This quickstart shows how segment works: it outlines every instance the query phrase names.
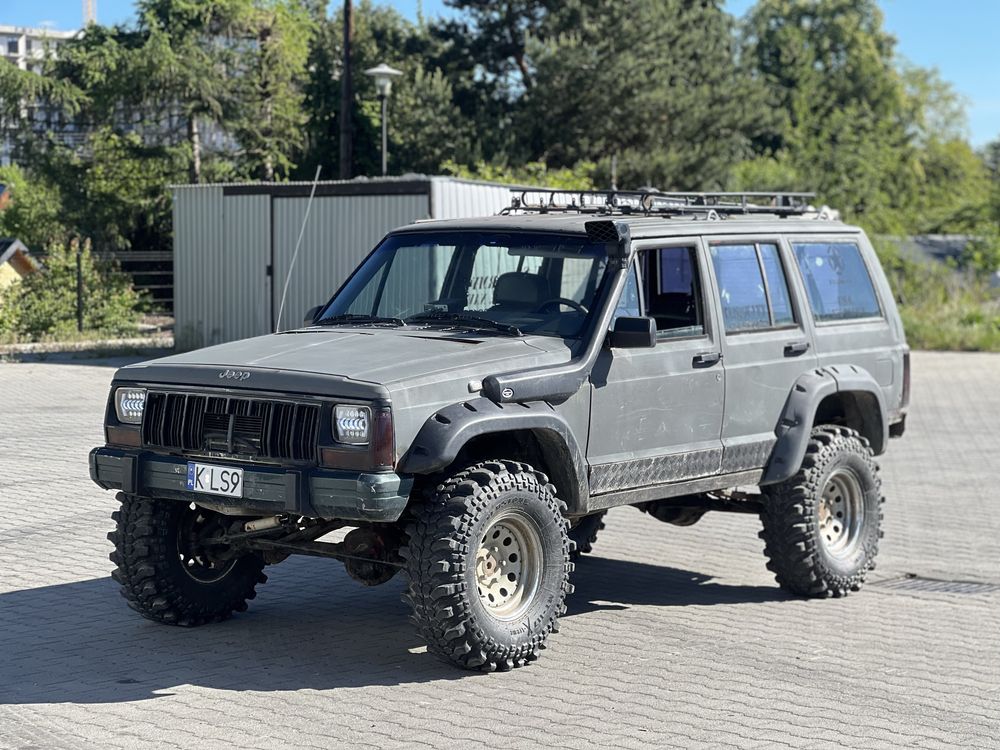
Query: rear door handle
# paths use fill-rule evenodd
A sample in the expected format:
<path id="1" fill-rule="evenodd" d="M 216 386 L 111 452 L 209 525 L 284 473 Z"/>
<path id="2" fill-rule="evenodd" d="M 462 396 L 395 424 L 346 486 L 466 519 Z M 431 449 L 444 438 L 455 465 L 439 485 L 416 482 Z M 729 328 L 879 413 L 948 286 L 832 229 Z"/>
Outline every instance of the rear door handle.
<path id="1" fill-rule="evenodd" d="M 693 366 L 698 367 L 715 365 L 723 358 L 721 352 L 702 352 L 695 355 L 693 359 Z"/>
<path id="2" fill-rule="evenodd" d="M 809 341 L 798 341 L 786 344 L 784 348 L 784 355 L 789 357 L 792 356 L 797 356 L 806 353 L 810 347 Z"/>

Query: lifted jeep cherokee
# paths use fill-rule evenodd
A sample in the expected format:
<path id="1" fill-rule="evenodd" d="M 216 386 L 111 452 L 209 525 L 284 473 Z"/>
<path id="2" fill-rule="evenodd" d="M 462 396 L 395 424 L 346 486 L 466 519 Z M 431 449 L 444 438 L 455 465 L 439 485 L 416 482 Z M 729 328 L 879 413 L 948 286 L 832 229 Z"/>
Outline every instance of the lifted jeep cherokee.
<path id="1" fill-rule="evenodd" d="M 860 587 L 878 552 L 883 498 L 875 457 L 904 429 L 909 395 L 909 351 L 889 287 L 865 233 L 808 206 L 806 194 L 552 193 L 539 205 L 516 199 L 512 211 L 490 218 L 419 223 L 391 232 L 332 297 L 297 329 L 125 367 L 116 372 L 106 411 L 106 445 L 91 452 L 90 475 L 102 488 L 119 490 L 113 574 L 130 606 L 149 619 L 188 627 L 225 619 L 248 606 L 267 566 L 295 553 L 339 559 L 353 579 L 375 586 L 404 570 L 416 626 L 432 652 L 464 668 L 507 670 L 534 660 L 564 611 L 576 554 L 590 550 L 608 508 L 630 504 L 665 522 L 689 526 L 710 510 L 760 514 L 768 564 L 782 588 L 803 596 L 841 596 Z M 341 541 L 323 541 L 323 536 L 349 526 Z"/>

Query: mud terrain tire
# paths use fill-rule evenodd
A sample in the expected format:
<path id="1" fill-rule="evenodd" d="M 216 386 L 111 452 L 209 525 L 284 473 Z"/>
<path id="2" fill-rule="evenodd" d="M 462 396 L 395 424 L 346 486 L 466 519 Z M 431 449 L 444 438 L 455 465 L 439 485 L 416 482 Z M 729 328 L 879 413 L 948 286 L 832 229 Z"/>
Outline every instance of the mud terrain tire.
<path id="1" fill-rule="evenodd" d="M 401 551 L 410 585 L 404 598 L 412 607 L 414 625 L 432 653 L 462 668 L 504 672 L 537 659 L 550 632 L 557 631 L 557 619 L 565 610 L 565 596 L 573 590 L 568 578 L 574 566 L 570 561 L 571 545 L 561 503 L 546 476 L 529 465 L 508 460 L 488 460 L 464 468 L 438 482 L 409 511 L 406 544 Z"/>
<path id="2" fill-rule="evenodd" d="M 268 580 L 263 573 L 264 561 L 256 554 L 249 554 L 219 563 L 215 570 L 195 564 L 189 569 L 181 559 L 182 539 L 199 517 L 212 524 L 218 515 L 204 509 L 192 510 L 188 503 L 144 498 L 118 493 L 121 509 L 111 514 L 118 527 L 107 535 L 116 548 L 109 556 L 116 568 L 111 577 L 121 585 L 121 592 L 130 607 L 147 619 L 174 625 L 190 627 L 228 619 L 234 611 L 246 611 L 247 600 L 255 598 L 255 586 Z"/>
<path id="3" fill-rule="evenodd" d="M 873 568 L 881 535 L 883 499 L 878 468 L 867 440 L 854 430 L 834 425 L 821 425 L 813 429 L 802 466 L 797 474 L 785 482 L 764 488 L 761 537 L 764 541 L 768 568 L 782 587 L 795 594 L 812 597 L 841 596 L 860 589 L 868 571 Z"/>

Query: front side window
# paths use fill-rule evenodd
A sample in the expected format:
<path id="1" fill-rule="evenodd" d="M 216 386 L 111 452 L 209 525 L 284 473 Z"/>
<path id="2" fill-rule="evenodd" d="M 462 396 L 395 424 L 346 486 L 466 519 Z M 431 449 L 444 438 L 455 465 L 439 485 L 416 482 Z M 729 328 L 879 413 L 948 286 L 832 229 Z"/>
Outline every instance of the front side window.
<path id="1" fill-rule="evenodd" d="M 812 242 L 808 243 L 793 243 L 792 247 L 804 282 L 809 302 L 816 320 L 821 322 L 880 317 L 882 313 L 872 281 L 857 244 L 850 242 Z"/>
<path id="2" fill-rule="evenodd" d="M 521 233 L 426 232 L 391 236 L 371 255 L 324 311 L 318 323 L 344 316 L 368 316 L 431 326 L 435 316 L 444 325 L 462 315 L 517 328 L 520 332 L 567 337 L 579 336 L 592 313 L 607 263 L 605 246 L 588 243 L 585 238 Z"/>
<path id="3" fill-rule="evenodd" d="M 642 271 L 645 311 L 646 315 L 655 319 L 659 337 L 681 337 L 701 335 L 705 332 L 702 310 L 699 278 L 695 248 L 681 246 L 641 252 L 639 258 Z"/>
<path id="4" fill-rule="evenodd" d="M 620 317 L 638 317 L 643 314 L 640 308 L 639 287 L 636 266 L 633 264 L 629 271 L 627 279 L 618 302 L 614 318 L 616 320 Z"/>
<path id="5" fill-rule="evenodd" d="M 710 252 L 716 276 L 722 306 L 724 327 L 727 333 L 738 333 L 795 325 L 795 319 L 786 276 L 777 245 L 773 243 L 743 243 L 739 244 L 716 244 L 711 247 Z"/>

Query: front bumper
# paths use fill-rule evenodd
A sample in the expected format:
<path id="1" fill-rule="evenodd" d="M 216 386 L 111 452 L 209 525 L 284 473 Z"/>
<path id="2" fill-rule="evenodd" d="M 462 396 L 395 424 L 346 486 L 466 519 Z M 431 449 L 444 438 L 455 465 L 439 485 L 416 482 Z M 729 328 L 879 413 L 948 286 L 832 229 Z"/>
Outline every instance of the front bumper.
<path id="1" fill-rule="evenodd" d="M 319 469 L 289 470 L 225 460 L 197 459 L 202 462 L 244 469 L 244 498 L 232 498 L 189 491 L 186 487 L 187 460 L 146 451 L 99 447 L 90 452 L 89 462 L 91 479 L 104 489 L 119 489 L 129 494 L 199 503 L 235 515 L 267 515 L 285 513 L 317 518 L 385 522 L 395 522 L 405 509 L 413 483 L 412 477 L 403 477 L 393 473 L 365 473 Z"/>

